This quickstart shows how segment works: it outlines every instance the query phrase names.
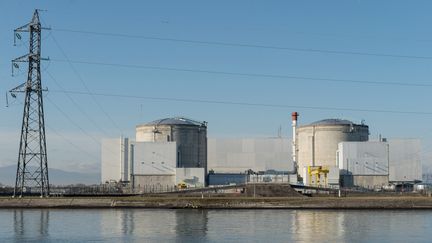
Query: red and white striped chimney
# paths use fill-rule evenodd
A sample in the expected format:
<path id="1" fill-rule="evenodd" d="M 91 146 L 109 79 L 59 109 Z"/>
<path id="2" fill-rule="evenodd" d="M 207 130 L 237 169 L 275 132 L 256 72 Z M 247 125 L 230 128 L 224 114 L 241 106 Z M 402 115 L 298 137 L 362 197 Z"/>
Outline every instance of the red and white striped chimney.
<path id="1" fill-rule="evenodd" d="M 296 112 L 292 112 L 292 159 L 295 166 L 297 162 L 297 138 L 296 134 L 297 122 L 299 114 Z"/>

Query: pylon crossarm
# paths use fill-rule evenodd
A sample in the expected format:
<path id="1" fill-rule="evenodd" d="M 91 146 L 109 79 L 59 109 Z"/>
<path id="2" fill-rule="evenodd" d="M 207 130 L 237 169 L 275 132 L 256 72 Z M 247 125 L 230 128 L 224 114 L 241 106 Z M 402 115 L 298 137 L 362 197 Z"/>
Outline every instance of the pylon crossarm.
<path id="1" fill-rule="evenodd" d="M 27 32 L 31 31 L 29 29 L 30 23 L 28 23 L 24 25 L 15 29 L 14 32 L 14 33 L 19 32 Z"/>
<path id="2" fill-rule="evenodd" d="M 30 54 L 26 54 L 24 55 L 19 57 L 12 60 L 12 63 L 21 62 L 28 62 L 29 60 L 29 58 Z"/>
<path id="3" fill-rule="evenodd" d="M 26 91 L 22 88 L 25 87 L 26 83 L 23 83 L 18 86 L 14 88 L 9 91 L 11 93 L 24 92 Z"/>

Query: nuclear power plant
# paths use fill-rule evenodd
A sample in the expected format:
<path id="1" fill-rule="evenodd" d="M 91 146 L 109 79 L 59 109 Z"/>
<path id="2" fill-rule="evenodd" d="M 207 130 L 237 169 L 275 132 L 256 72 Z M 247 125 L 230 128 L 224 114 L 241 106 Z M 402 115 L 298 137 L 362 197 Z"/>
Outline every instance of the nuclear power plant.
<path id="1" fill-rule="evenodd" d="M 179 187 L 186 188 L 196 188 L 249 183 L 288 183 L 292 185 L 321 188 L 360 188 L 371 189 L 395 187 L 399 185 L 413 185 L 421 181 L 420 141 L 416 139 L 391 139 L 381 138 L 369 140 L 369 126 L 363 122 L 357 123 L 343 119 L 325 119 L 302 125 L 297 112 L 293 112 L 291 116 L 292 138 L 283 137 L 255 138 L 207 138 L 208 123 L 181 117 L 167 118 L 157 120 L 136 126 L 136 138 L 104 139 L 102 143 L 102 183 L 126 183 L 138 192 L 152 190 L 172 190 Z"/>

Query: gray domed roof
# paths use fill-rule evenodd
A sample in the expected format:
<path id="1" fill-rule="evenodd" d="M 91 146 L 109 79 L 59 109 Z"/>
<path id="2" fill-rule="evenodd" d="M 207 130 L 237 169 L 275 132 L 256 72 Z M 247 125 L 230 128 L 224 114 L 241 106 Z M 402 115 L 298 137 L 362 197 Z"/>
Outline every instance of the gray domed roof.
<path id="1" fill-rule="evenodd" d="M 200 122 L 192 120 L 187 118 L 181 117 L 175 117 L 173 118 L 167 118 L 156 120 L 145 124 L 143 125 L 149 126 L 149 125 L 153 126 L 162 125 L 181 125 L 200 126 L 206 126 L 206 122 Z"/>
<path id="2" fill-rule="evenodd" d="M 324 119 L 312 123 L 309 125 L 354 125 L 354 123 L 348 120 L 340 119 Z"/>

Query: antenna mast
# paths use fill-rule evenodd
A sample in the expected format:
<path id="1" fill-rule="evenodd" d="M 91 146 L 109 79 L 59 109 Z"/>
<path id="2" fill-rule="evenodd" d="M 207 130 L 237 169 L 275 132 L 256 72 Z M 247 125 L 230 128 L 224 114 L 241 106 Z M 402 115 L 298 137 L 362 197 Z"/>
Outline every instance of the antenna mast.
<path id="1" fill-rule="evenodd" d="M 28 76 L 26 82 L 9 91 L 12 97 L 16 97 L 16 93 L 25 93 L 25 99 L 18 159 L 15 187 L 13 197 L 17 196 L 22 197 L 24 193 L 38 194 L 42 197 L 49 197 L 49 184 L 46 143 L 43 101 L 43 91 L 41 81 L 41 77 L 40 64 L 41 60 L 47 60 L 41 58 L 41 35 L 42 27 L 40 22 L 38 10 L 35 9 L 31 22 L 14 30 L 14 44 L 17 38 L 21 39 L 20 32 L 29 32 L 29 53 L 25 55 L 12 60 L 12 69 L 19 67 L 17 63 L 28 62 Z"/>

